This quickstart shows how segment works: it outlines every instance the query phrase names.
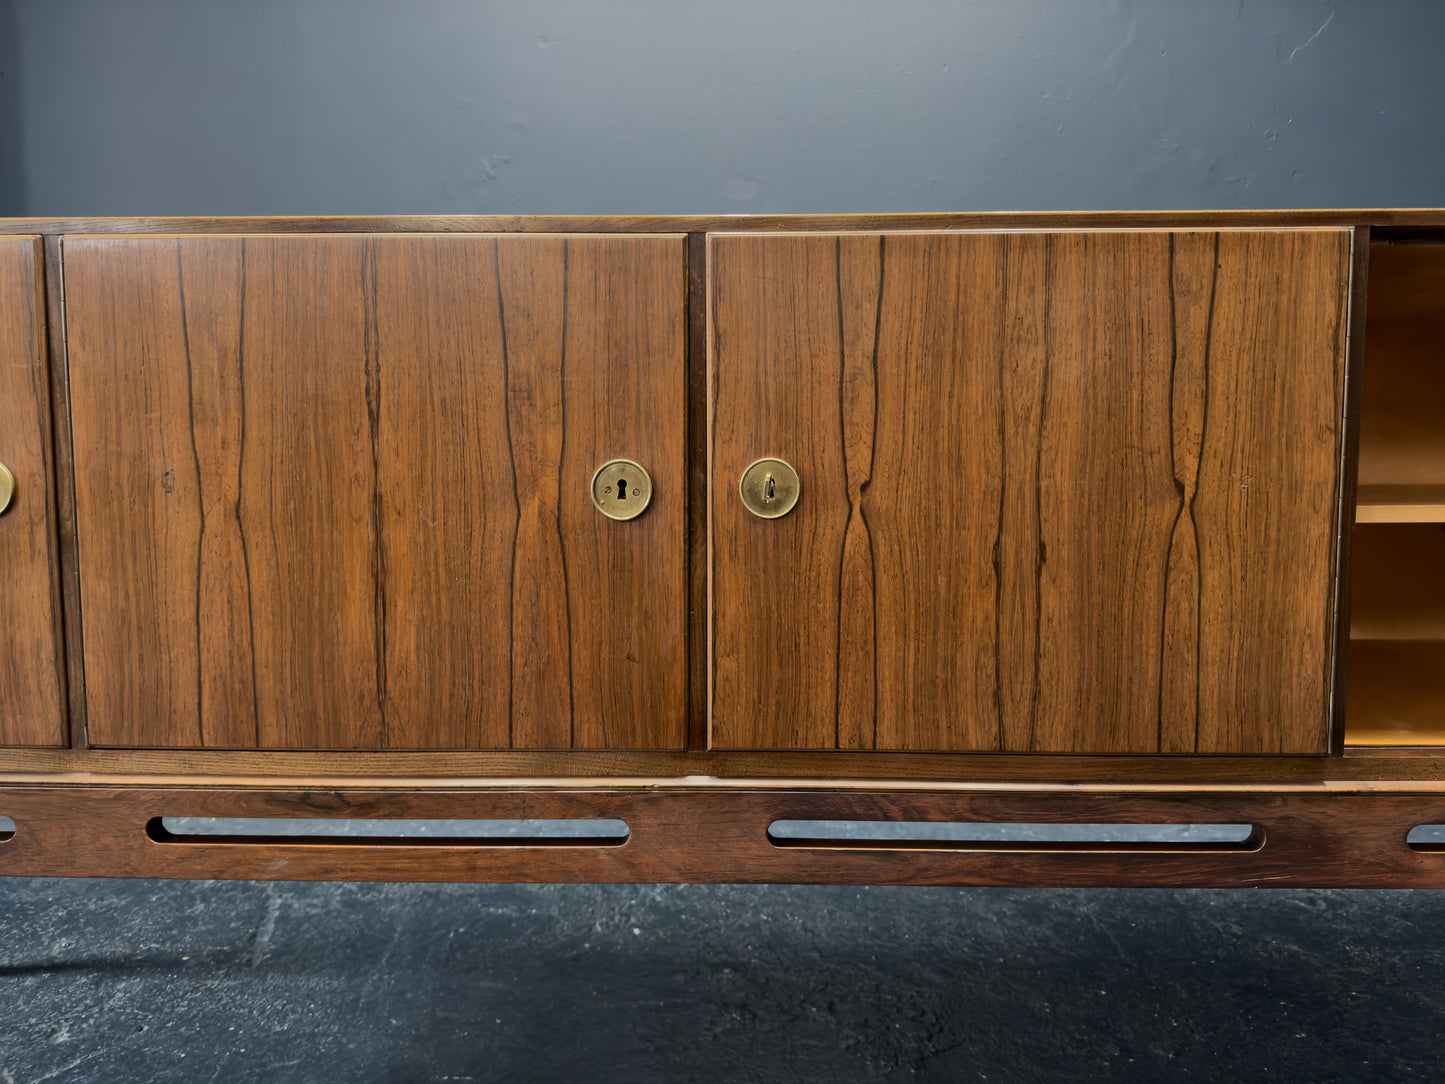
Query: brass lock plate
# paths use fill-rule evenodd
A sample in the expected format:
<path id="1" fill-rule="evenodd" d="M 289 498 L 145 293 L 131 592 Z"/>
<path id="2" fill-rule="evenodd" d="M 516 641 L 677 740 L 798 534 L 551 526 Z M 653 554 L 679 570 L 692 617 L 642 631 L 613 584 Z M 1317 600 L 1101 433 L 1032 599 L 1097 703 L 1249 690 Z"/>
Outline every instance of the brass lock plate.
<path id="1" fill-rule="evenodd" d="M 4 464 L 0 462 L 0 513 L 6 512 L 12 500 L 15 488 L 15 481 L 12 473 Z"/>
<path id="2" fill-rule="evenodd" d="M 759 459 L 747 467 L 740 480 L 739 489 L 745 507 L 754 515 L 766 519 L 775 519 L 787 515 L 796 505 L 800 495 L 800 479 L 794 467 L 780 459 L 768 457 Z"/>
<path id="3" fill-rule="evenodd" d="M 594 474 L 591 484 L 591 497 L 594 504 L 603 515 L 613 520 L 624 521 L 636 518 L 647 508 L 652 496 L 652 484 L 649 474 L 640 464 L 628 459 L 615 459 L 602 464 Z"/>

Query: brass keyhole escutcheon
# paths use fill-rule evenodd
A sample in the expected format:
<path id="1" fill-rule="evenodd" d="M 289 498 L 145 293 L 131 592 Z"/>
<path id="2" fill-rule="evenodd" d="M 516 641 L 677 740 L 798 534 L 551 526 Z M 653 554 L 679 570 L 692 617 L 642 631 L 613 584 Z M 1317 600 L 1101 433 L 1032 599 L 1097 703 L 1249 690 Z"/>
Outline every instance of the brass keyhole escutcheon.
<path id="1" fill-rule="evenodd" d="M 628 459 L 615 459 L 602 464 L 594 474 L 591 484 L 592 502 L 603 515 L 613 520 L 624 521 L 636 518 L 647 508 L 652 496 L 652 484 L 649 474 L 640 464 Z"/>
<path id="2" fill-rule="evenodd" d="M 10 505 L 15 491 L 15 480 L 13 474 L 4 464 L 0 462 L 0 513 L 4 513 Z"/>
<path id="3" fill-rule="evenodd" d="M 750 513 L 765 519 L 777 519 L 789 513 L 797 504 L 800 494 L 800 479 L 795 469 L 784 460 L 769 457 L 759 459 L 747 467 L 740 480 L 739 487 L 743 503 Z"/>

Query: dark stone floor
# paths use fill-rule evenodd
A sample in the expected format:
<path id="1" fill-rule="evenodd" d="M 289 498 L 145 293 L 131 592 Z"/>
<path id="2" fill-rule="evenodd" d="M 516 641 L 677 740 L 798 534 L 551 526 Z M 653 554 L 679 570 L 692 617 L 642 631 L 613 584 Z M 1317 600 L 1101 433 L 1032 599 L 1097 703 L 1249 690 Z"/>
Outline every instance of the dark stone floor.
<path id="1" fill-rule="evenodd" d="M 680 886 L 470 886 L 50 880 L 0 880 L 0 1081 L 523 1081 L 1171 1080 L 1400 1081 L 1445 1079 L 1445 895 L 1427 892 L 891 889 Z"/>

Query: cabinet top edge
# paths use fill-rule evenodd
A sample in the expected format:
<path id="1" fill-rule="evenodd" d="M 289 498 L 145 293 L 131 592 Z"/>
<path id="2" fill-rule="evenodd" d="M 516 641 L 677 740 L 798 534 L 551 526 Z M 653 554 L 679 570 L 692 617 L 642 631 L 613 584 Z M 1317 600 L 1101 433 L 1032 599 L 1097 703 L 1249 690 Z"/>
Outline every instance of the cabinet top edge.
<path id="1" fill-rule="evenodd" d="M 715 215 L 514 215 L 222 217 L 148 217 L 0 218 L 0 235 L 33 234 L 436 233 L 531 233 L 656 234 L 713 232 L 854 231 L 953 229 L 1058 228 L 1341 227 L 1419 228 L 1445 227 L 1445 208 L 1406 209 L 979 212 L 955 213 Z"/>

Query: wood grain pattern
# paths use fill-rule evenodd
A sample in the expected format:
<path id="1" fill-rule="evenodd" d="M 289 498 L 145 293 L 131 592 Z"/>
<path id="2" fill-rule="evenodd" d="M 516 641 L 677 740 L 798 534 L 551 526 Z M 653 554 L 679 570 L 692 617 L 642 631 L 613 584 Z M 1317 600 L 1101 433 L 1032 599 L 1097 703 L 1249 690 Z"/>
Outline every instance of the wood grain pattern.
<path id="1" fill-rule="evenodd" d="M 51 433 L 42 244 L 38 237 L 0 239 L 0 459 L 15 476 L 15 493 L 9 509 L 0 516 L 0 656 L 0 746 L 53 746 L 67 744 L 64 698 L 63 656 L 60 647 L 58 556 L 55 543 L 49 447 Z"/>
<path id="2" fill-rule="evenodd" d="M 67 238 L 65 257 L 90 736 L 94 745 L 349 749 L 667 747 L 682 745 L 685 720 L 683 252 L 682 238 L 526 238 Z M 654 506 L 633 523 L 611 524 L 593 510 L 587 487 L 596 464 L 619 454 L 642 460 L 654 474 Z"/>
<path id="3" fill-rule="evenodd" d="M 590 788 L 536 787 L 415 790 L 28 786 L 0 788 L 0 811 L 15 820 L 14 838 L 0 842 L 0 876 L 75 876 L 410 881 L 704 883 L 1225 887 L 1445 887 L 1445 854 L 1405 844 L 1414 825 L 1445 823 L 1445 796 L 1439 792 L 1343 793 L 1316 788 L 1273 794 L 1230 789 L 1198 794 L 1102 789 L 1091 792 L 1030 791 L 1026 788 L 899 791 L 725 787 Z M 1047 848 L 777 846 L 768 841 L 768 826 L 777 819 L 912 822 L 1251 824 L 1261 840 L 1253 849 L 1216 850 L 1108 845 Z M 616 818 L 626 822 L 631 836 L 621 845 L 466 845 L 344 842 L 152 842 L 146 824 L 159 816 L 414 819 Z"/>
<path id="4" fill-rule="evenodd" d="M 849 748 L 1079 752 L 1322 753 L 1327 743 L 1349 234 L 1340 230 L 1291 231 L 712 236 L 713 746 L 721 748 Z M 803 476 L 803 498 L 794 514 L 773 523 L 750 518 L 733 494 L 742 468 L 761 454 L 789 459 Z"/>

